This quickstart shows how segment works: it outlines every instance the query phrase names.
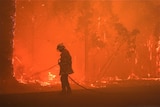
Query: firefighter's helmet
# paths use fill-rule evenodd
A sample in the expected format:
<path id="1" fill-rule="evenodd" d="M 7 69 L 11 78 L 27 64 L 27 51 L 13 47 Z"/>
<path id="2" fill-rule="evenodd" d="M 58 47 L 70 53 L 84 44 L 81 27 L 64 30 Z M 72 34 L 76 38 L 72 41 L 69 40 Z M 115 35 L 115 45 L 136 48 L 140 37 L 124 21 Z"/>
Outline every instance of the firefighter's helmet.
<path id="1" fill-rule="evenodd" d="M 61 51 L 66 47 L 62 44 L 64 43 L 61 43 L 57 45 L 57 50 Z"/>

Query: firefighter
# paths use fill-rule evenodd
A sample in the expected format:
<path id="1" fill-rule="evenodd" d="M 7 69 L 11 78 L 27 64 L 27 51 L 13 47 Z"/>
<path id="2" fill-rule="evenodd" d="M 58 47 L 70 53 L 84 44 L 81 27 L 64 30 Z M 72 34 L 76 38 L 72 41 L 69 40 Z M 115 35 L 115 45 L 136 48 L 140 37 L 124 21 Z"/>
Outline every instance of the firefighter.
<path id="1" fill-rule="evenodd" d="M 57 45 L 57 50 L 61 53 L 60 55 L 60 59 L 58 61 L 59 67 L 60 65 L 60 70 L 59 75 L 62 77 L 60 77 L 62 89 L 61 94 L 71 94 L 71 89 L 68 79 L 68 75 L 73 73 L 72 64 L 72 60 L 71 56 L 69 52 L 62 43 Z"/>

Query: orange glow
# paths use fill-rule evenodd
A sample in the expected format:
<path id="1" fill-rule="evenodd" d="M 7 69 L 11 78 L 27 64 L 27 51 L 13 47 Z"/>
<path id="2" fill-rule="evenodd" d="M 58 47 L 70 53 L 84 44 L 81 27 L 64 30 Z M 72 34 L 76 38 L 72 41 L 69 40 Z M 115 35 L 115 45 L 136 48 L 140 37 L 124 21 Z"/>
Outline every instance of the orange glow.
<path id="1" fill-rule="evenodd" d="M 50 13 L 52 8 L 49 4 L 54 2 L 52 1 L 46 1 L 44 4 L 44 1 L 37 1 L 31 0 L 25 1 L 17 0 L 16 3 L 16 22 L 15 26 L 14 49 L 14 55 L 13 59 L 14 67 L 14 75 L 15 77 L 19 82 L 27 84 L 28 83 L 39 83 L 43 86 L 54 84 L 52 83 L 54 81 L 55 84 L 60 82 L 59 81 L 59 67 L 57 66 L 47 71 L 46 71 L 39 73 L 38 72 L 49 67 L 54 65 L 58 63 L 59 55 L 58 51 L 56 49 L 57 44 L 63 42 L 70 52 L 72 56 L 73 62 L 73 68 L 76 72 L 77 73 L 73 76 L 77 79 L 77 75 L 83 75 L 84 69 L 84 56 L 84 42 L 75 37 L 77 36 L 76 35 L 74 30 L 75 28 L 75 20 L 69 21 L 70 20 L 58 19 L 62 16 L 61 15 L 54 17 L 54 13 Z M 49 9 L 47 8 L 50 8 L 50 12 L 46 13 Z"/>
<path id="2" fill-rule="evenodd" d="M 154 11 L 152 7 L 156 6 L 156 3 L 150 4 L 151 1 L 141 1 L 143 2 L 134 1 L 126 2 L 128 1 L 106 0 L 89 0 L 85 1 L 77 0 L 70 1 L 46 0 L 16 0 L 16 13 L 15 26 L 13 62 L 14 66 L 14 76 L 19 83 L 28 84 L 37 83 L 43 86 L 48 86 L 58 84 L 60 84 L 59 79 L 59 66 L 56 66 L 50 69 L 46 69 L 58 63 L 59 53 L 56 49 L 57 44 L 63 43 L 70 52 L 72 57 L 74 73 L 72 77 L 82 83 L 87 82 L 92 87 L 96 87 L 96 84 L 102 84 L 118 83 L 114 81 L 128 80 L 133 79 L 137 80 L 145 78 L 159 78 L 160 71 L 159 44 L 160 46 L 159 40 L 155 39 L 154 31 L 156 23 L 158 23 L 157 13 L 153 13 Z"/>

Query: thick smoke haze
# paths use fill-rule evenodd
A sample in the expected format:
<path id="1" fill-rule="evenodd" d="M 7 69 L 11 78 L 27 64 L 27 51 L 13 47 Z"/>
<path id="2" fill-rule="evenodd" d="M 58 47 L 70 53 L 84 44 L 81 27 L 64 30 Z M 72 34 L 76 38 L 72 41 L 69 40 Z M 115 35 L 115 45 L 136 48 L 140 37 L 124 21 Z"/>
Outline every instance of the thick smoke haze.
<path id="1" fill-rule="evenodd" d="M 74 73 L 72 76 L 79 81 L 93 81 L 110 78 L 108 77 L 114 78 L 127 79 L 131 74 L 135 74 L 139 78 L 151 76 L 152 77 L 159 77 L 159 58 L 158 53 L 160 30 L 160 4 L 159 0 L 85 0 L 87 1 L 81 0 L 16 0 L 16 11 L 14 43 L 14 76 L 21 82 L 37 79 L 40 81 L 48 81 L 48 72 L 54 75 L 58 76 L 59 68 L 58 66 L 48 71 L 39 74 L 35 76 L 34 74 L 40 71 L 56 64 L 59 58 L 59 54 L 56 49 L 57 44 L 63 43 L 70 52 L 72 56 Z M 34 77 L 30 76 L 34 75 Z"/>

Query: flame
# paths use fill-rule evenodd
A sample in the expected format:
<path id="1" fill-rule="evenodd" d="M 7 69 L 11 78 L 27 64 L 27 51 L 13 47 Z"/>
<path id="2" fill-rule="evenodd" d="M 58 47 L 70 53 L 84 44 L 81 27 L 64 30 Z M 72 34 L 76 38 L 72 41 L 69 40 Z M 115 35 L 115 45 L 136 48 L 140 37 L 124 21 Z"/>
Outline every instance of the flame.
<path id="1" fill-rule="evenodd" d="M 54 78 L 55 80 L 56 75 L 55 75 L 50 72 L 48 72 L 48 78 L 51 82 Z"/>
<path id="2" fill-rule="evenodd" d="M 127 79 L 130 80 L 138 80 L 140 78 L 132 72 L 128 77 Z"/>
<path id="3" fill-rule="evenodd" d="M 13 78 L 14 76 L 19 83 L 28 84 L 33 84 L 33 83 L 37 84 L 37 83 L 41 85 L 41 86 L 45 86 L 54 85 L 58 83 L 59 83 L 56 77 L 57 77 L 56 74 L 50 73 L 52 72 L 47 72 L 47 75 L 43 76 L 43 78 L 40 77 L 42 76 L 38 73 L 37 75 L 33 75 L 31 76 L 28 74 L 27 74 L 24 72 L 26 68 L 23 64 L 22 66 L 22 63 L 16 56 L 13 60 L 13 64 L 16 66 L 14 67 L 15 69 L 14 68 Z M 29 71 L 32 71 L 33 72 L 31 68 Z M 18 60 L 18 65 L 17 63 Z M 45 78 L 47 79 L 44 79 Z"/>
<path id="4" fill-rule="evenodd" d="M 152 56 L 153 52 L 152 53 L 153 49 L 152 51 L 153 47 L 153 41 L 151 37 L 147 42 L 147 45 L 149 53 L 149 59 L 152 60 L 153 58 L 152 59 L 153 54 Z"/>
<path id="5" fill-rule="evenodd" d="M 39 84 L 42 86 L 49 86 L 54 85 L 60 82 L 54 81 L 55 79 L 56 81 L 56 75 L 55 75 L 50 72 L 48 72 L 48 77 L 46 81 L 40 80 L 42 79 L 36 79 L 32 77 L 31 77 L 27 79 L 25 75 L 24 74 L 19 77 L 21 78 L 16 78 L 19 83 L 28 84 L 38 83 Z"/>

